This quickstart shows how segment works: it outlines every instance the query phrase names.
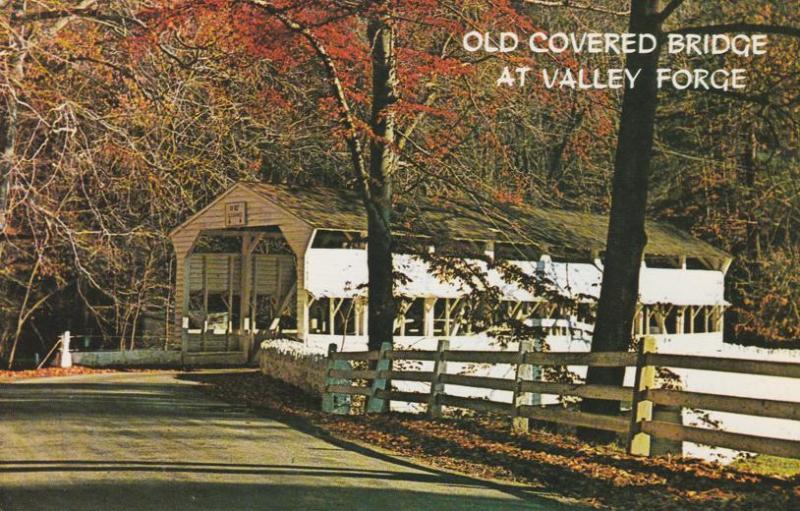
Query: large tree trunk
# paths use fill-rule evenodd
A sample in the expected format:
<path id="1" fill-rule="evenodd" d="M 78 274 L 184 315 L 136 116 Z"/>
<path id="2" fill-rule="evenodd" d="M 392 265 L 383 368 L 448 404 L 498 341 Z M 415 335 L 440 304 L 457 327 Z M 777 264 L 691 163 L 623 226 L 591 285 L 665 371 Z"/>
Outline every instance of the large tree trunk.
<path id="1" fill-rule="evenodd" d="M 626 351 L 631 340 L 632 324 L 638 299 L 639 277 L 644 248 L 646 243 L 645 222 L 648 185 L 657 101 L 657 77 L 658 51 L 648 54 L 629 54 L 625 66 L 633 72 L 642 69 L 635 88 L 627 88 L 624 95 L 613 178 L 612 199 L 602 284 L 592 344 L 592 352 Z M 655 17 L 658 10 L 658 0 L 632 0 L 629 32 L 659 34 L 659 25 Z M 589 368 L 587 384 L 622 385 L 625 368 Z M 619 412 L 619 401 L 583 400 L 582 411 L 611 415 Z M 605 440 L 609 437 L 599 432 L 583 431 L 582 436 L 597 440 Z"/>
<path id="2" fill-rule="evenodd" d="M 5 56 L 5 61 L 0 63 L 0 73 L 5 73 L 6 97 L 0 99 L 0 109 L 4 109 L 0 118 L 0 236 L 4 232 L 7 220 L 7 210 L 12 181 L 11 171 L 15 162 L 15 150 L 18 126 L 19 95 L 24 94 L 24 89 L 21 85 L 24 77 L 24 68 L 28 47 L 35 46 L 42 34 L 53 36 L 64 27 L 73 17 L 66 13 L 55 18 L 55 22 L 46 29 L 40 29 L 37 33 L 33 32 L 30 26 L 20 21 L 28 7 L 28 2 L 21 0 L 14 0 L 6 3 L 8 13 L 4 13 L 4 24 L 9 27 L 8 46 L 9 50 Z M 77 10 L 86 9 L 95 4 L 98 0 L 83 0 L 76 8 Z"/>
<path id="3" fill-rule="evenodd" d="M 2 236 L 6 226 L 12 176 L 11 172 L 14 164 L 17 129 L 17 117 L 18 113 L 17 98 L 10 94 L 6 98 L 3 106 L 5 111 L 0 122 L 0 236 Z M 16 61 L 13 66 L 14 71 L 7 79 L 13 79 L 21 76 L 23 58 L 21 55 L 13 59 Z"/>
<path id="4" fill-rule="evenodd" d="M 5 73 L 5 85 L 6 93 L 4 98 L 0 98 L 0 108 L 2 108 L 2 117 L 0 117 L 0 236 L 5 231 L 7 217 L 7 210 L 11 184 L 11 171 L 14 164 L 17 133 L 18 99 L 17 95 L 20 91 L 17 88 L 23 77 L 25 53 L 24 40 L 27 30 L 23 27 L 17 26 L 17 18 L 22 12 L 23 6 L 21 2 L 13 2 L 9 7 L 9 12 L 5 20 L 9 26 L 15 27 L 16 31 L 10 34 L 8 42 L 10 50 L 5 62 L 0 65 Z"/>
<path id="5" fill-rule="evenodd" d="M 10 107 L 9 103 L 15 101 L 10 98 L 5 106 L 6 111 L 0 120 L 0 207 L 0 235 L 1 237 L 6 227 L 7 217 L 7 208 L 10 192 L 11 179 L 10 172 L 13 159 L 13 137 L 9 132 L 9 117 L 15 117 L 15 114 L 8 111 Z M 0 243 L 4 242 L 0 239 Z"/>
<path id="6" fill-rule="evenodd" d="M 9 4 L 9 10 L 5 20 L 9 27 L 15 28 L 9 35 L 8 46 L 10 50 L 5 61 L 0 66 L 5 72 L 5 97 L 0 98 L 0 106 L 3 110 L 0 119 L 0 245 L 5 243 L 5 234 L 8 218 L 8 207 L 13 176 L 12 172 L 16 159 L 16 150 L 18 127 L 19 95 L 22 91 L 18 88 L 24 76 L 24 64 L 26 56 L 25 40 L 30 30 L 18 24 L 18 17 L 24 13 L 25 3 L 20 1 L 16 1 Z M 12 369 L 21 332 L 21 326 L 18 321 L 16 332 L 13 339 L 7 367 Z M 0 246 L 0 265 L 5 264 L 3 260 L 5 253 L 4 247 Z M 1 353 L 4 346 L 0 346 Z"/>
<path id="7" fill-rule="evenodd" d="M 398 99 L 398 85 L 394 44 L 394 31 L 390 17 L 385 13 L 378 13 L 369 20 L 368 33 L 372 49 L 372 76 L 373 82 L 371 127 L 373 131 L 370 144 L 369 187 L 370 193 L 365 205 L 368 216 L 368 264 L 369 286 L 368 320 L 369 324 L 369 349 L 379 349 L 383 342 L 392 342 L 395 316 L 395 305 L 393 293 L 392 243 L 391 226 L 392 202 L 392 180 L 397 161 L 395 153 L 396 131 L 394 109 Z"/>
<path id="8" fill-rule="evenodd" d="M 392 203 L 392 178 L 397 165 L 395 111 L 398 95 L 397 63 L 395 54 L 393 21 L 385 0 L 373 2 L 369 16 L 368 33 L 371 49 L 372 81 L 372 109 L 370 123 L 370 154 L 369 169 L 365 167 L 360 134 L 335 63 L 320 40 L 306 27 L 294 21 L 283 12 L 265 0 L 250 0 L 283 22 L 289 29 L 301 34 L 312 47 L 320 58 L 330 81 L 333 94 L 340 108 L 340 120 L 346 131 L 346 139 L 358 188 L 362 197 L 368 218 L 368 300 L 369 349 L 379 349 L 382 343 L 393 341 L 395 306 L 393 294 L 392 240 L 391 229 Z"/>

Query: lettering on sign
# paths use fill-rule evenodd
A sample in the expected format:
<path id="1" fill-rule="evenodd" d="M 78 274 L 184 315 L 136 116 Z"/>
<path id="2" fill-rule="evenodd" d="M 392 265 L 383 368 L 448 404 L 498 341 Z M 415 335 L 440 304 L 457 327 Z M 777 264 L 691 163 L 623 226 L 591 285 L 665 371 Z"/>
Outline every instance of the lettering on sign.
<path id="1" fill-rule="evenodd" d="M 225 204 L 225 227 L 245 226 L 247 221 L 246 214 L 246 202 L 233 202 Z"/>

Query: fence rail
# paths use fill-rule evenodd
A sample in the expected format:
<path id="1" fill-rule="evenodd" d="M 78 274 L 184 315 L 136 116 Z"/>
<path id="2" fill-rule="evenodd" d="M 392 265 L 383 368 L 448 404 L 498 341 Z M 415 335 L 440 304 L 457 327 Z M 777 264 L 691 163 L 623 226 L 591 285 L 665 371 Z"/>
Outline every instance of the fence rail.
<path id="1" fill-rule="evenodd" d="M 800 379 L 800 364 L 656 353 L 654 338 L 644 338 L 638 352 L 562 353 L 534 351 L 533 343 L 521 342 L 519 351 L 467 351 L 449 350 L 449 341 L 441 340 L 436 351 L 394 350 L 387 344 L 379 351 L 353 352 L 337 352 L 335 345 L 330 345 L 326 389 L 322 408 L 329 413 L 349 413 L 351 396 L 367 397 L 366 412 L 386 412 L 390 401 L 426 404 L 429 416 L 440 417 L 443 407 L 460 408 L 512 417 L 515 431 L 528 431 L 528 420 L 534 420 L 614 432 L 626 436 L 629 453 L 649 456 L 652 437 L 678 442 L 685 441 L 779 456 L 800 458 L 800 442 L 696 427 L 653 419 L 654 407 L 689 408 L 800 421 L 800 403 L 796 402 L 730 396 L 655 387 L 657 367 L 762 375 Z M 542 381 L 540 368 L 544 366 L 634 367 L 636 373 L 634 387 Z M 545 407 L 534 404 L 533 396 L 542 394 L 630 403 L 630 411 L 616 416 L 601 415 L 556 407 Z M 514 379 L 448 373 L 446 364 L 450 363 L 508 364 L 516 370 Z M 445 393 L 445 385 L 512 392 L 511 403 L 457 396 Z M 429 392 L 408 392 L 387 388 L 389 380 L 430 383 Z M 392 361 L 421 361 L 434 363 L 433 370 L 392 370 Z M 371 369 L 353 368 L 352 362 L 371 363 Z"/>

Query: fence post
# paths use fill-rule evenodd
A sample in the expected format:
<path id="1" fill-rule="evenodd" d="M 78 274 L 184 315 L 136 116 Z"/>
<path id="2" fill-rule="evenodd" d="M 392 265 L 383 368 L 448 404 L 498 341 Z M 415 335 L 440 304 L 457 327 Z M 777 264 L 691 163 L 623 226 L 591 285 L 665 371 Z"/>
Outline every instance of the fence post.
<path id="1" fill-rule="evenodd" d="M 533 394 L 527 392 L 523 392 L 521 386 L 524 381 L 532 381 L 534 378 L 534 369 L 532 365 L 525 363 L 525 354 L 534 350 L 533 340 L 521 340 L 519 343 L 519 354 L 515 374 L 515 382 L 512 400 L 513 408 L 512 430 L 516 433 L 527 433 L 529 430 L 529 418 L 519 416 L 519 407 L 524 405 L 529 406 L 533 404 Z"/>
<path id="2" fill-rule="evenodd" d="M 336 343 L 330 343 L 328 350 L 328 360 L 326 372 L 325 385 L 322 402 L 322 411 L 327 413 L 347 415 L 350 411 L 351 396 L 347 395 L 328 392 L 328 388 L 333 385 L 345 385 L 349 384 L 349 380 L 331 377 L 331 370 L 350 370 L 351 366 L 350 362 L 346 360 L 335 360 L 333 356 L 337 351 Z"/>
<path id="3" fill-rule="evenodd" d="M 391 361 L 386 354 L 392 350 L 392 344 L 387 342 L 381 345 L 379 358 L 375 366 L 375 371 L 378 373 L 373 380 L 371 394 L 368 399 L 366 410 L 367 413 L 386 413 L 389 409 L 389 400 L 382 398 L 377 395 L 382 391 L 387 390 L 388 378 L 388 374 L 380 375 L 390 371 Z"/>
<path id="4" fill-rule="evenodd" d="M 61 347 L 60 368 L 68 368 L 72 367 L 72 357 L 70 351 L 70 346 L 71 336 L 70 331 L 66 331 L 62 334 L 61 341 Z"/>
<path id="5" fill-rule="evenodd" d="M 642 338 L 638 351 L 633 398 L 631 409 L 631 421 L 628 438 L 628 451 L 630 455 L 649 456 L 651 447 L 651 436 L 641 431 L 641 424 L 645 421 L 651 421 L 653 417 L 653 405 L 652 401 L 641 399 L 645 391 L 654 387 L 656 376 L 656 367 L 646 365 L 646 354 L 656 352 L 656 341 L 654 337 L 649 336 Z"/>
<path id="6" fill-rule="evenodd" d="M 433 369 L 430 390 L 430 394 L 428 404 L 428 414 L 430 418 L 438 418 L 442 416 L 442 406 L 438 397 L 444 393 L 444 384 L 441 380 L 441 375 L 446 373 L 446 367 L 447 363 L 444 357 L 444 352 L 449 350 L 449 340 L 443 339 L 439 339 L 437 346 L 437 351 Z"/>

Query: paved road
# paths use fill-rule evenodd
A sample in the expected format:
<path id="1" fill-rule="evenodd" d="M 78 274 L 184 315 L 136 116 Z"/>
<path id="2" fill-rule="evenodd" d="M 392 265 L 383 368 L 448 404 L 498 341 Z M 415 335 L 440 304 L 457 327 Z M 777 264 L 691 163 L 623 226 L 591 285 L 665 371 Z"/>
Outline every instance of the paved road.
<path id="1" fill-rule="evenodd" d="M 260 417 L 244 408 L 211 399 L 197 389 L 196 384 L 169 374 L 127 374 L 33 380 L 0 386 L 0 510 L 103 510 L 330 510 L 468 510 L 569 509 L 554 501 L 510 487 L 449 475 L 418 466 L 406 459 L 394 458 L 344 444 L 333 444 L 275 420 Z"/>

